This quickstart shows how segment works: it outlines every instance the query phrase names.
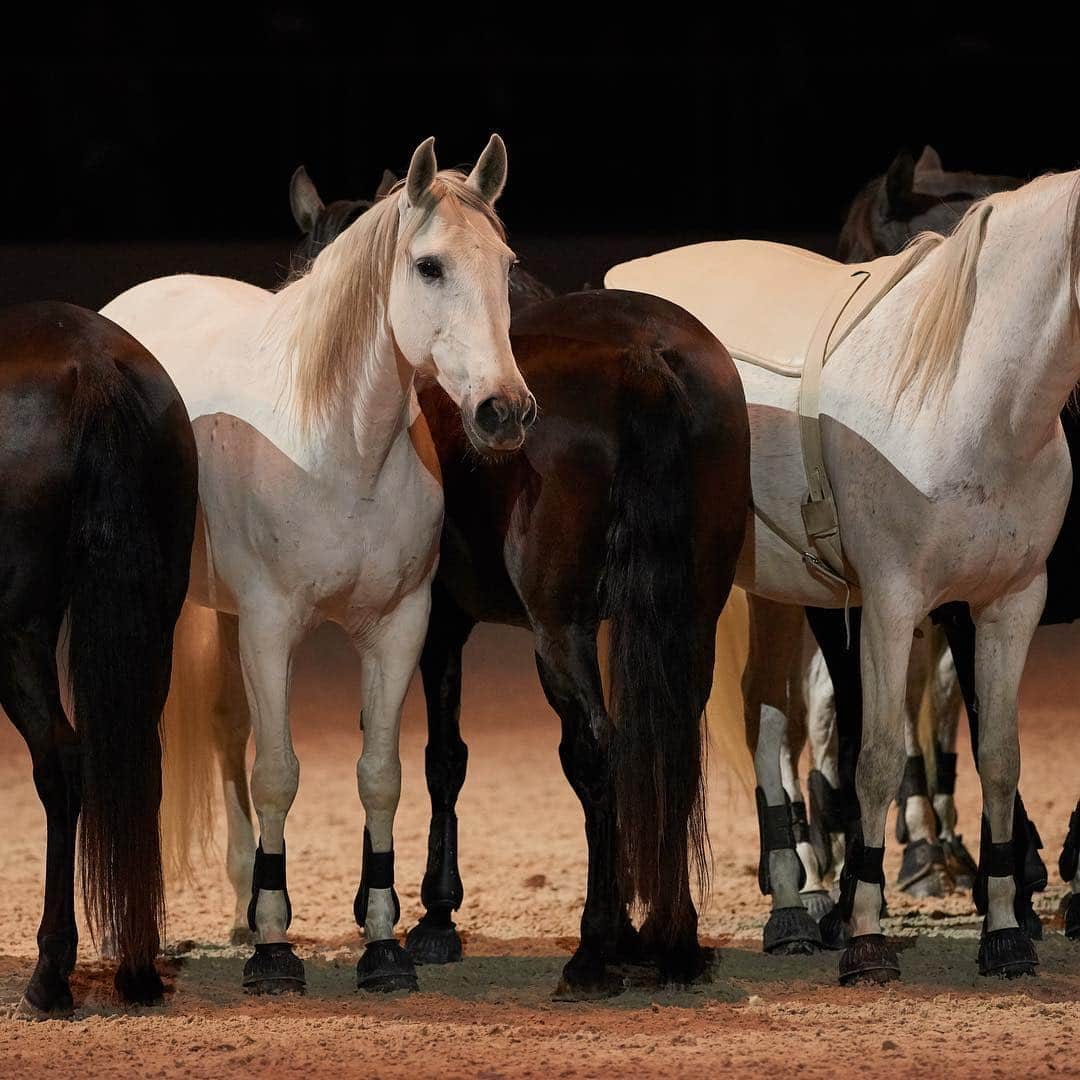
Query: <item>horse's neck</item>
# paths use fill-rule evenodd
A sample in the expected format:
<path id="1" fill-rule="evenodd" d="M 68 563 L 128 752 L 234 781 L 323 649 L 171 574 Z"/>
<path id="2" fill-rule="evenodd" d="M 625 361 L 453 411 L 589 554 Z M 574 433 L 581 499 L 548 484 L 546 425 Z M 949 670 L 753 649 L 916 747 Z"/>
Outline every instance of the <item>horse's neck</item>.
<path id="1" fill-rule="evenodd" d="M 963 395 L 978 408 L 982 436 L 1001 447 L 1003 432 L 1010 432 L 1007 442 L 1009 455 L 1029 460 L 1055 435 L 1057 418 L 1080 376 L 1080 342 L 1077 335 L 1076 298 L 1064 235 L 1056 229 L 1045 229 L 1026 243 L 1018 230 L 1005 227 L 998 236 L 990 231 L 978 267 L 976 304 L 964 343 L 964 358 L 955 392 Z"/>
<path id="2" fill-rule="evenodd" d="M 399 350 L 390 331 L 381 331 L 359 365 L 355 385 L 342 398 L 328 420 L 308 437 L 304 458 L 309 472 L 336 488 L 346 487 L 365 500 L 373 495 L 396 443 L 407 436 L 408 427 L 418 409 L 413 384 L 413 370 Z"/>

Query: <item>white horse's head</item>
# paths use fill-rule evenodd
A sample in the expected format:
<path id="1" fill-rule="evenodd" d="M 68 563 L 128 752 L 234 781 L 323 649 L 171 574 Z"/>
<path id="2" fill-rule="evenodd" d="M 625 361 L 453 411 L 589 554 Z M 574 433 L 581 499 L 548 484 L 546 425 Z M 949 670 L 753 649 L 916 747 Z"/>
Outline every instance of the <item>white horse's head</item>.
<path id="1" fill-rule="evenodd" d="M 502 140 L 494 134 L 471 174 L 438 170 L 430 138 L 414 151 L 407 177 L 320 252 L 300 285 L 291 323 L 289 353 L 294 359 L 293 402 L 302 426 L 311 428 L 330 421 L 363 380 L 362 371 L 378 341 L 391 340 L 399 356 L 415 370 L 432 375 L 460 409 L 467 435 L 479 450 L 516 451 L 536 415 L 536 404 L 514 362 L 509 340 L 508 273 L 514 259 L 493 206 L 506 181 L 506 152 Z"/>
<path id="2" fill-rule="evenodd" d="M 430 373 L 460 409 L 468 436 L 476 445 L 501 450 L 518 449 L 536 413 L 536 405 L 516 365 L 509 342 L 508 273 L 515 259 L 492 206 L 504 187 L 507 167 L 505 146 L 499 136 L 494 134 L 468 178 L 456 172 L 438 172 L 431 137 L 416 149 L 405 180 L 390 197 L 398 199 L 399 219 L 398 253 L 390 282 L 386 309 L 393 336 L 402 354 L 415 368 Z"/>

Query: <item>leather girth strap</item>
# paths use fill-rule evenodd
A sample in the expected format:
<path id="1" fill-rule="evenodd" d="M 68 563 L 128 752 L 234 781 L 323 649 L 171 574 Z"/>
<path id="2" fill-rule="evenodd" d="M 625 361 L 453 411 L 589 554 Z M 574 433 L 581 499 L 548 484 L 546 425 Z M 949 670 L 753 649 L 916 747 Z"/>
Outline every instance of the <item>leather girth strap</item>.
<path id="1" fill-rule="evenodd" d="M 803 461 L 807 480 L 807 494 L 801 509 L 806 535 L 813 550 L 800 552 L 808 568 L 836 585 L 850 590 L 859 586 L 844 558 L 836 503 L 824 463 L 819 412 L 822 369 L 828 356 L 909 268 L 907 259 L 891 257 L 855 267 L 830 299 L 819 319 L 806 351 L 800 382 L 798 408 Z M 763 517 L 764 523 L 797 551 L 800 546 L 777 529 L 773 522 Z"/>
<path id="2" fill-rule="evenodd" d="M 835 501 L 824 463 L 819 412 L 821 376 L 833 331 L 843 311 L 871 276 L 864 271 L 854 272 L 834 295 L 820 317 L 806 353 L 799 391 L 798 406 L 801 443 L 808 490 L 801 509 L 807 537 L 821 559 L 835 575 L 849 586 L 855 585 L 846 572 Z"/>

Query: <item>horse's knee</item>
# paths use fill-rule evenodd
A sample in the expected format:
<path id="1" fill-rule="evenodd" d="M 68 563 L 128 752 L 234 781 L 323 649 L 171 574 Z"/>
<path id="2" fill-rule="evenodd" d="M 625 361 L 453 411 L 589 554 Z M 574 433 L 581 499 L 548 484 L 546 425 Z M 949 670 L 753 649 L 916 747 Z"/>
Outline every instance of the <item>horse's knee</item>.
<path id="1" fill-rule="evenodd" d="M 293 803 L 299 785 L 299 762 L 291 749 L 281 754 L 269 755 L 257 754 L 252 773 L 251 792 L 257 810 L 261 813 L 272 812 L 286 814 Z"/>

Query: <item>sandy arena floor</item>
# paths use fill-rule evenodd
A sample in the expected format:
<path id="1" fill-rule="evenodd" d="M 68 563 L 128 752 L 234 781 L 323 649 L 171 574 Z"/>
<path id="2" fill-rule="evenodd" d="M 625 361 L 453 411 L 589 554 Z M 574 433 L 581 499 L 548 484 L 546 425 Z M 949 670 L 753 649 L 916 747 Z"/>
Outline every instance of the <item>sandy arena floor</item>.
<path id="1" fill-rule="evenodd" d="M 526 635 L 486 627 L 466 653 L 465 733 L 472 754 L 460 808 L 466 962 L 421 970 L 419 995 L 358 996 L 352 978 L 361 945 L 351 915 L 361 851 L 361 813 L 355 787 L 357 681 L 342 639 L 324 630 L 306 648 L 296 676 L 296 740 L 302 787 L 289 821 L 290 889 L 295 910 L 294 937 L 306 962 L 309 984 L 305 998 L 249 999 L 239 989 L 245 950 L 226 947 L 230 894 L 220 866 L 207 866 L 198 887 L 170 896 L 168 1002 L 163 1008 L 125 1013 L 111 998 L 111 971 L 98 960 L 87 938 L 72 986 L 80 1006 L 75 1021 L 40 1024 L 0 1019 L 0 1071 L 6 1076 L 249 1076 L 282 1075 L 498 1077 L 788 1075 L 1060 1075 L 1076 1071 L 1075 1042 L 1080 1026 L 1080 945 L 1064 941 L 1059 922 L 1048 925 L 1039 978 L 1007 983 L 982 981 L 975 972 L 977 921 L 967 897 L 914 904 L 891 892 L 889 932 L 903 939 L 904 982 L 887 988 L 840 989 L 835 983 L 836 953 L 795 959 L 768 958 L 758 945 L 767 907 L 755 884 L 756 835 L 751 798 L 715 754 L 710 779 L 710 820 L 715 866 L 701 931 L 722 955 L 711 984 L 680 992 L 638 988 L 597 1004 L 556 1004 L 550 998 L 561 966 L 574 946 L 584 887 L 585 857 L 580 809 L 558 769 L 558 725 L 540 696 Z M 1033 655 L 1024 692 L 1024 792 L 1029 810 L 1041 828 L 1052 868 L 1080 785 L 1076 765 L 1080 736 L 1070 734 L 1080 680 L 1073 661 L 1080 634 L 1044 631 Z M 43 816 L 32 787 L 28 757 L 12 727 L 0 726 L 0 865 L 5 914 L 0 934 L 0 1005 L 14 1005 L 33 965 L 43 862 Z M 395 837 L 403 930 L 417 919 L 427 826 L 421 699 L 413 687 L 403 735 L 404 791 Z M 975 843 L 977 791 L 965 740 L 960 781 L 961 825 Z M 1054 882 L 1041 904 L 1054 912 L 1063 888 Z M 894 876 L 899 857 L 893 850 L 886 871 Z"/>

